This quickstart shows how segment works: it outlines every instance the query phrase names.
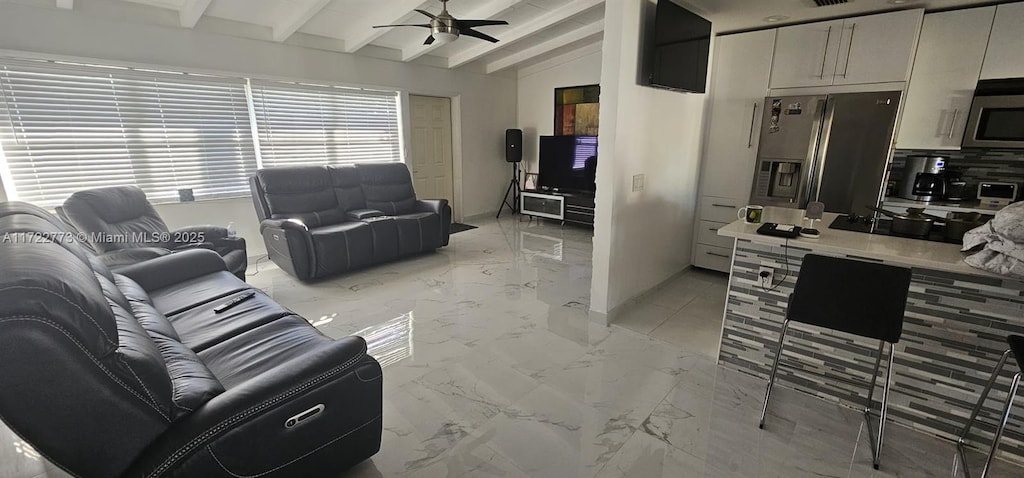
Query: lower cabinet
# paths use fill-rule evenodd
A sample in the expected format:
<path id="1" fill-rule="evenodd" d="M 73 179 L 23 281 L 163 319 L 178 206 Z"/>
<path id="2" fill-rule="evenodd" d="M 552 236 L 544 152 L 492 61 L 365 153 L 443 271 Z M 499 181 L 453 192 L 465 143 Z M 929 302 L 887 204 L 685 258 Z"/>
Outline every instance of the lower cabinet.
<path id="1" fill-rule="evenodd" d="M 722 247 L 703 244 L 697 244 L 693 261 L 694 265 L 698 267 L 729 273 L 732 261 L 733 247 Z"/>
<path id="2" fill-rule="evenodd" d="M 588 225 L 593 225 L 595 216 L 595 199 L 593 195 L 562 193 L 553 194 L 537 191 L 522 191 L 520 198 L 520 210 L 521 214 Z"/>

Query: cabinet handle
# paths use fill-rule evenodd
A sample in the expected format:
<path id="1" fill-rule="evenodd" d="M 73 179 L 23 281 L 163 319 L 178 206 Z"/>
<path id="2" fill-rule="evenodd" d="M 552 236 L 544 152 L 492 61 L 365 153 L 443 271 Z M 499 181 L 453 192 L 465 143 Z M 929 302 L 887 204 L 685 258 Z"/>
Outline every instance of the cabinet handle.
<path id="1" fill-rule="evenodd" d="M 706 252 L 707 255 L 724 258 L 728 259 L 731 256 L 722 254 L 710 252 Z"/>
<path id="2" fill-rule="evenodd" d="M 954 134 L 955 126 L 959 112 L 959 110 L 958 109 L 954 109 L 954 111 L 949 131 L 948 135 L 948 139 L 952 139 Z"/>
<path id="3" fill-rule="evenodd" d="M 852 57 L 852 50 L 854 43 L 854 38 L 856 26 L 854 22 L 851 28 L 851 33 L 850 40 L 847 57 L 845 62 L 844 69 L 842 76 L 844 78 L 848 77 L 847 76 L 850 60 L 851 55 Z"/>
<path id="4" fill-rule="evenodd" d="M 720 229 L 718 228 L 709 228 L 709 231 L 716 232 Z"/>
<path id="5" fill-rule="evenodd" d="M 736 206 L 728 205 L 713 203 L 712 206 L 715 207 L 720 207 L 725 208 L 736 209 Z"/>
<path id="6" fill-rule="evenodd" d="M 824 48 L 823 56 L 821 64 L 821 69 L 819 79 L 824 79 L 824 74 L 827 57 L 828 45 L 830 41 L 832 26 L 828 26 L 826 41 Z"/>
<path id="7" fill-rule="evenodd" d="M 753 105 L 751 120 L 750 125 L 750 129 L 748 137 L 748 149 L 752 148 L 752 139 L 753 135 L 757 109 L 758 103 L 755 101 Z"/>

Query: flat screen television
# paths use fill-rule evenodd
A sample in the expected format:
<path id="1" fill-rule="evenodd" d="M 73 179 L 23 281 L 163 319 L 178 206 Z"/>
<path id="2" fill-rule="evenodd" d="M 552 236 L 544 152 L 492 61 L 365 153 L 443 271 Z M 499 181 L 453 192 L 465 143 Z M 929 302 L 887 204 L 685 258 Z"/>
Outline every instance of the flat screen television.
<path id="1" fill-rule="evenodd" d="M 706 80 L 709 63 L 709 52 L 711 36 L 711 22 L 689 11 L 670 0 L 658 0 L 653 32 L 647 32 L 641 82 L 646 85 L 680 91 L 702 93 L 706 92 Z"/>
<path id="2" fill-rule="evenodd" d="M 541 136 L 539 152 L 539 174 L 538 183 L 542 188 L 565 192 L 591 192 L 596 190 L 596 177 L 598 138 L 594 136 Z"/>

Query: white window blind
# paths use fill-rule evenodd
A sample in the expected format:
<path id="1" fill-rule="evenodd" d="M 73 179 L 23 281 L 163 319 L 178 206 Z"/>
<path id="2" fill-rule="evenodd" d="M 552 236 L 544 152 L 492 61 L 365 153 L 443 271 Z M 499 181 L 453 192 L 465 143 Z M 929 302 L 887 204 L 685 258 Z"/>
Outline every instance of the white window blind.
<path id="1" fill-rule="evenodd" d="M 262 166 L 269 167 L 328 164 L 371 161 L 401 161 L 399 127 L 398 97 L 396 92 L 376 92 L 363 90 L 253 81 L 251 88 Z"/>
<path id="2" fill-rule="evenodd" d="M 197 199 L 247 195 L 247 177 L 255 173 L 256 164 L 244 79 L 155 72 L 45 62 L 0 60 L 0 146 L 17 199 L 45 206 L 58 205 L 75 191 L 95 187 L 136 184 L 143 189 L 154 203 L 178 200 L 178 189 L 192 188 Z"/>

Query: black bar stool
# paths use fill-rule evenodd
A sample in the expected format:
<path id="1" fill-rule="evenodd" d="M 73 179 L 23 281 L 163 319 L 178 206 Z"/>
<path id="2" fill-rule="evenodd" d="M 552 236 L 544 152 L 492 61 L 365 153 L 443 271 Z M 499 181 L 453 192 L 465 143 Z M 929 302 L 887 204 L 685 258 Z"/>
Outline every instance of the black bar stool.
<path id="1" fill-rule="evenodd" d="M 864 413 L 871 445 L 874 469 L 878 469 L 883 438 L 892 373 L 894 351 L 892 346 L 900 340 L 905 309 L 911 277 L 911 269 L 876 263 L 809 254 L 804 257 L 794 290 L 790 297 L 769 379 L 759 425 L 763 430 L 769 400 L 777 372 L 789 323 L 793 321 L 879 340 L 879 346 Z M 889 355 L 881 406 L 877 440 L 871 433 L 871 406 L 885 343 L 889 343 Z M 851 297 L 857 302 L 851 304 Z"/>
<path id="2" fill-rule="evenodd" d="M 971 476 L 968 467 L 966 458 L 965 447 L 967 440 L 967 436 L 991 390 L 1009 357 L 1012 352 L 1017 362 L 1018 370 L 1013 377 L 1008 393 L 989 453 L 980 477 L 985 478 L 990 470 L 990 466 L 997 451 L 1000 440 L 1010 417 L 1012 407 L 1024 370 L 1024 336 L 1012 335 L 1007 338 L 1009 348 L 1003 353 L 972 412 L 970 417 L 958 440 L 957 446 L 960 460 L 963 465 L 964 474 L 967 478 Z"/>

